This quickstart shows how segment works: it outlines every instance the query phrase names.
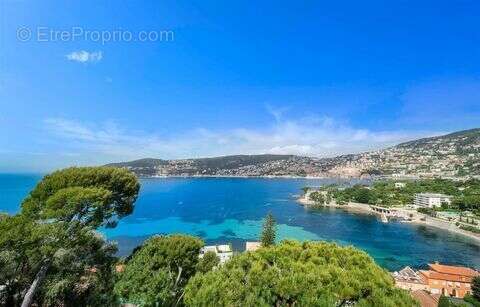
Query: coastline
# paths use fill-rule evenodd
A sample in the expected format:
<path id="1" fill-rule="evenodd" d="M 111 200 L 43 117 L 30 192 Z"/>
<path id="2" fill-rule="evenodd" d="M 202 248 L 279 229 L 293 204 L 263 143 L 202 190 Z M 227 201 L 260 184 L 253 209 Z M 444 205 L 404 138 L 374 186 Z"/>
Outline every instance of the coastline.
<path id="1" fill-rule="evenodd" d="M 440 219 L 431 217 L 429 216 L 425 216 L 426 220 L 425 221 L 415 220 L 410 223 L 412 223 L 418 225 L 424 225 L 445 230 L 461 235 L 468 237 L 473 240 L 476 244 L 480 246 L 480 235 L 474 234 L 476 233 L 469 232 L 459 228 L 454 224 Z"/>
<path id="2" fill-rule="evenodd" d="M 411 221 L 406 222 L 412 224 L 432 227 L 444 230 L 468 237 L 478 245 L 480 246 L 480 235 L 460 229 L 453 223 L 436 218 L 434 218 L 418 212 L 401 208 L 392 208 L 406 216 L 411 216 Z M 368 204 L 350 202 L 344 205 L 340 205 L 332 201 L 331 203 L 323 205 L 326 208 L 330 208 L 339 209 L 354 213 L 379 216 L 379 214 L 372 210 Z M 309 200 L 304 196 L 297 198 L 297 202 L 301 205 L 307 208 L 315 204 L 313 201 Z"/>
<path id="3" fill-rule="evenodd" d="M 324 205 L 325 208 L 329 208 L 340 209 L 347 211 L 356 213 L 360 213 L 370 215 L 376 215 L 376 213 L 372 211 L 370 207 L 367 205 L 359 203 L 350 202 L 346 204 L 342 205 L 337 204 L 334 200 L 330 203 Z M 313 201 L 309 200 L 304 197 L 301 197 L 297 199 L 298 204 L 299 203 L 306 208 L 315 204 Z"/>
<path id="4" fill-rule="evenodd" d="M 280 176 L 268 175 L 260 175 L 256 176 L 244 175 L 246 176 L 238 175 L 155 175 L 153 176 L 138 176 L 139 178 L 144 179 L 153 179 L 176 178 L 234 178 L 247 179 L 251 178 L 253 179 L 257 178 L 266 179 L 305 179 L 309 180 L 330 179 L 351 180 L 355 179 L 356 180 L 372 180 L 375 178 L 346 177 L 338 176 L 302 176 L 284 175 Z"/>

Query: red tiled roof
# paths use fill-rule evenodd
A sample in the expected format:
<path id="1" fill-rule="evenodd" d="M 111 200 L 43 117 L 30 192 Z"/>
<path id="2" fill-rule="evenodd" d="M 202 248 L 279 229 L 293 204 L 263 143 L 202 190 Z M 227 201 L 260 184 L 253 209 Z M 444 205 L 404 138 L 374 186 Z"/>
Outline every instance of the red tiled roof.
<path id="1" fill-rule="evenodd" d="M 472 277 L 460 275 L 448 274 L 440 273 L 435 271 L 429 270 L 430 271 L 421 270 L 420 273 L 424 275 L 426 279 L 432 279 L 449 281 L 454 282 L 465 282 L 469 283 L 472 281 Z"/>
<path id="2" fill-rule="evenodd" d="M 480 274 L 480 273 L 472 269 L 466 267 L 452 266 L 437 264 L 429 264 L 430 268 L 434 271 L 445 274 L 454 275 L 459 275 L 468 277 L 472 277 L 479 276 Z"/>
<path id="3" fill-rule="evenodd" d="M 438 299 L 437 299 L 431 295 L 426 292 L 422 290 L 412 291 L 412 296 L 419 301 L 422 307 L 437 307 L 438 305 Z"/>

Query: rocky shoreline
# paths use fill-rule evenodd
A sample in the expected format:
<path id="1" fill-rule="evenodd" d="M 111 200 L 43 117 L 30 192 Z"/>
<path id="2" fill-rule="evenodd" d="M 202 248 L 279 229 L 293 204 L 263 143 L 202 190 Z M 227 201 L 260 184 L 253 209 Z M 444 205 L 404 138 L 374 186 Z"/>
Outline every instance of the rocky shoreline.
<path id="1" fill-rule="evenodd" d="M 347 211 L 360 213 L 373 215 L 375 214 L 368 205 L 357 203 L 350 202 L 346 204 L 341 205 L 336 203 L 337 202 L 333 201 L 329 203 L 322 206 L 329 208 L 341 209 Z M 305 207 L 311 207 L 316 204 L 315 203 L 314 201 L 309 200 L 305 197 L 301 197 L 297 199 L 298 204 L 299 203 Z"/>

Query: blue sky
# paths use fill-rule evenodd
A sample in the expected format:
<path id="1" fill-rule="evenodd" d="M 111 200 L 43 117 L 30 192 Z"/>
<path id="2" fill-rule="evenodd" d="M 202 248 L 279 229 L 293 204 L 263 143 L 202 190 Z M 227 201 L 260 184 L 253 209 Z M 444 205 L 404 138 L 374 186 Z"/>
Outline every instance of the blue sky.
<path id="1" fill-rule="evenodd" d="M 0 6 L 0 171 L 46 171 L 71 165 L 93 165 L 145 157 L 170 158 L 198 157 L 233 154 L 289 153 L 322 157 L 386 147 L 410 139 L 480 126 L 480 3 L 476 1 L 393 1 L 386 5 L 384 1 L 329 2 L 313 1 L 259 1 L 248 4 L 244 1 L 67 1 L 39 1 L 3 0 Z M 87 32 L 130 33 L 134 39 L 100 41 Z M 64 31 L 71 33 L 75 29 L 83 33 L 74 39 L 55 39 L 45 33 Z M 138 41 L 140 33 L 171 33 L 169 39 Z"/>

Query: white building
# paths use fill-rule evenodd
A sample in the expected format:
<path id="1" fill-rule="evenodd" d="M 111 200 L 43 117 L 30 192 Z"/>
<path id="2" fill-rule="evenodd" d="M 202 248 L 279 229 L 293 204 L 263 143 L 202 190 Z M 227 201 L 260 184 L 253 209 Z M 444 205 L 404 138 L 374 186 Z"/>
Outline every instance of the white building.
<path id="1" fill-rule="evenodd" d="M 397 188 L 404 188 L 406 185 L 406 183 L 402 182 L 395 182 L 394 187 Z"/>
<path id="2" fill-rule="evenodd" d="M 446 195 L 442 194 L 432 193 L 417 193 L 419 194 L 415 194 L 414 203 L 416 206 L 421 207 L 427 207 L 431 208 L 436 207 L 440 207 L 443 203 L 450 204 L 451 202 L 451 196 Z"/>
<path id="3" fill-rule="evenodd" d="M 222 264 L 229 260 L 233 255 L 233 252 L 231 246 L 227 244 L 223 244 L 225 245 L 218 245 L 206 246 L 201 249 L 199 257 L 201 258 L 208 252 L 213 252 L 218 256 L 220 260 L 220 264 Z"/>
<path id="4" fill-rule="evenodd" d="M 420 275 L 408 266 L 403 269 L 399 271 L 392 273 L 392 275 L 395 281 L 395 285 L 400 288 L 406 290 L 412 291 L 423 290 L 428 290 L 428 287 L 423 280 Z"/>

